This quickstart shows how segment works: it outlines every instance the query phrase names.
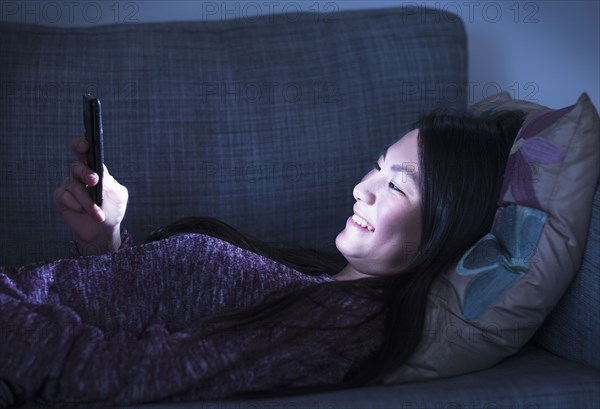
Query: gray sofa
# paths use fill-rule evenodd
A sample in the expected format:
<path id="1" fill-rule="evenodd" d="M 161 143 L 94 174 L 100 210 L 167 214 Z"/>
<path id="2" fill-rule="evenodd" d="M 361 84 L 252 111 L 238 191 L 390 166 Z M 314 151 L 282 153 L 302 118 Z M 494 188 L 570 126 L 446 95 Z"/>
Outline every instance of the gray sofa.
<path id="1" fill-rule="evenodd" d="M 435 108 L 466 109 L 467 65 L 466 37 L 462 21 L 452 14 L 426 9 L 401 8 L 324 14 L 280 15 L 250 20 L 116 25 L 71 29 L 2 23 L 0 27 L 0 193 L 0 265 L 19 265 L 65 257 L 70 236 L 51 205 L 51 193 L 66 175 L 71 158 L 69 141 L 82 134 L 81 93 L 88 90 L 97 93 L 103 101 L 106 164 L 118 180 L 129 188 L 130 202 L 124 223 L 139 243 L 154 229 L 183 216 L 204 215 L 219 218 L 243 231 L 273 242 L 334 250 L 334 239 L 352 209 L 352 188 L 382 149 L 407 131 L 418 116 Z M 433 381 L 273 399 L 179 403 L 150 403 L 139 407 L 172 408 L 586 408 L 600 407 L 600 192 L 596 193 L 584 263 L 570 289 L 535 337 L 518 354 L 485 371 Z"/>

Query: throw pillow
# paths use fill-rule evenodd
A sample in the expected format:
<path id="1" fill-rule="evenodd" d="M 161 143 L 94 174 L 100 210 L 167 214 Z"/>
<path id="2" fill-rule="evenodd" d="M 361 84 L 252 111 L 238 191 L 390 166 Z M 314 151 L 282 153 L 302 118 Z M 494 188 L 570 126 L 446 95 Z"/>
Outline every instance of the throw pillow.
<path id="1" fill-rule="evenodd" d="M 556 355 L 600 369 L 600 217 L 600 185 L 598 183 L 593 201 L 591 220 L 587 243 L 583 256 L 582 265 L 575 278 L 560 301 L 531 340 Z M 530 116 L 540 113 L 550 108 L 528 101 L 513 100 L 507 92 L 489 97 L 471 106 L 469 110 L 474 113 L 481 114 L 487 111 L 496 112 L 509 109 L 518 109 L 524 111 Z"/>

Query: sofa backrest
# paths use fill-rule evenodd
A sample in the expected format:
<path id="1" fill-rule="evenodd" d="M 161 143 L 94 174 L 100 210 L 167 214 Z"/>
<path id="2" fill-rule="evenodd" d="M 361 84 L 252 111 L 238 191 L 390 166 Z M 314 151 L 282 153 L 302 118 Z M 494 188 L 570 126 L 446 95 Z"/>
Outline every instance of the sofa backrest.
<path id="1" fill-rule="evenodd" d="M 600 370 L 600 183 L 598 183 L 592 205 L 592 211 L 589 231 L 581 267 L 565 294 L 533 338 L 534 342 L 548 350 L 565 358 L 583 363 Z"/>
<path id="2" fill-rule="evenodd" d="M 71 139 L 82 135 L 81 93 L 96 92 L 103 102 L 106 165 L 114 176 L 129 189 L 130 202 L 124 223 L 139 243 L 153 230 L 180 217 L 195 215 L 213 216 L 266 241 L 333 250 L 335 237 L 352 211 L 352 189 L 382 150 L 403 135 L 419 116 L 435 108 L 464 109 L 466 104 L 467 60 L 465 31 L 460 18 L 447 12 L 403 7 L 397 9 L 341 12 L 334 14 L 275 15 L 267 19 L 115 25 L 84 28 L 64 28 L 9 24 L 0 24 L 0 71 L 2 75 L 0 101 L 0 224 L 0 265 L 16 265 L 64 257 L 70 235 L 52 207 L 51 194 L 68 172 Z"/>

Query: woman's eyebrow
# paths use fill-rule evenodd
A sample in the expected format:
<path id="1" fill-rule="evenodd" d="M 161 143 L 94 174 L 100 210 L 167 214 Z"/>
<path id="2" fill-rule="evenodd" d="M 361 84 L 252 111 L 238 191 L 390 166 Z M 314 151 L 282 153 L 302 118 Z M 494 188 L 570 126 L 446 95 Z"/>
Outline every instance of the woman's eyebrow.
<path id="1" fill-rule="evenodd" d="M 392 165 L 390 169 L 395 172 L 401 172 L 408 177 L 415 186 L 418 186 L 418 173 L 416 170 L 416 165 L 411 162 L 406 162 L 408 163 L 396 164 Z"/>

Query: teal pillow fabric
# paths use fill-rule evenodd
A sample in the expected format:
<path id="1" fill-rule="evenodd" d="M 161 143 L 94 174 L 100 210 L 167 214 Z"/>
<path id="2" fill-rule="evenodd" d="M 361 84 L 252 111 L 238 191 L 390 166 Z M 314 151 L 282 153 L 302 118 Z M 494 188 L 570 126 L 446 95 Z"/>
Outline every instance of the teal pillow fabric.
<path id="1" fill-rule="evenodd" d="M 461 374 L 487 368 L 518 351 L 534 334 L 565 292 L 581 265 L 588 232 L 593 198 L 600 171 L 600 117 L 586 94 L 582 94 L 575 105 L 555 110 L 539 106 L 530 111 L 514 142 L 507 164 L 498 208 L 492 229 L 466 252 L 454 268 L 438 277 L 431 290 L 423 338 L 415 353 L 407 363 L 385 379 L 386 383 L 416 381 Z M 495 108 L 482 104 L 473 110 L 479 112 Z M 507 109 L 508 100 L 500 102 Z"/>
<path id="2" fill-rule="evenodd" d="M 463 316 L 468 320 L 473 320 L 479 317 L 498 300 L 498 298 L 520 278 L 528 272 L 531 259 L 548 217 L 546 212 L 533 208 L 511 204 L 500 210 L 493 228 L 493 232 L 486 235 L 462 257 L 456 268 L 457 275 L 474 277 L 466 287 L 463 303 Z"/>

